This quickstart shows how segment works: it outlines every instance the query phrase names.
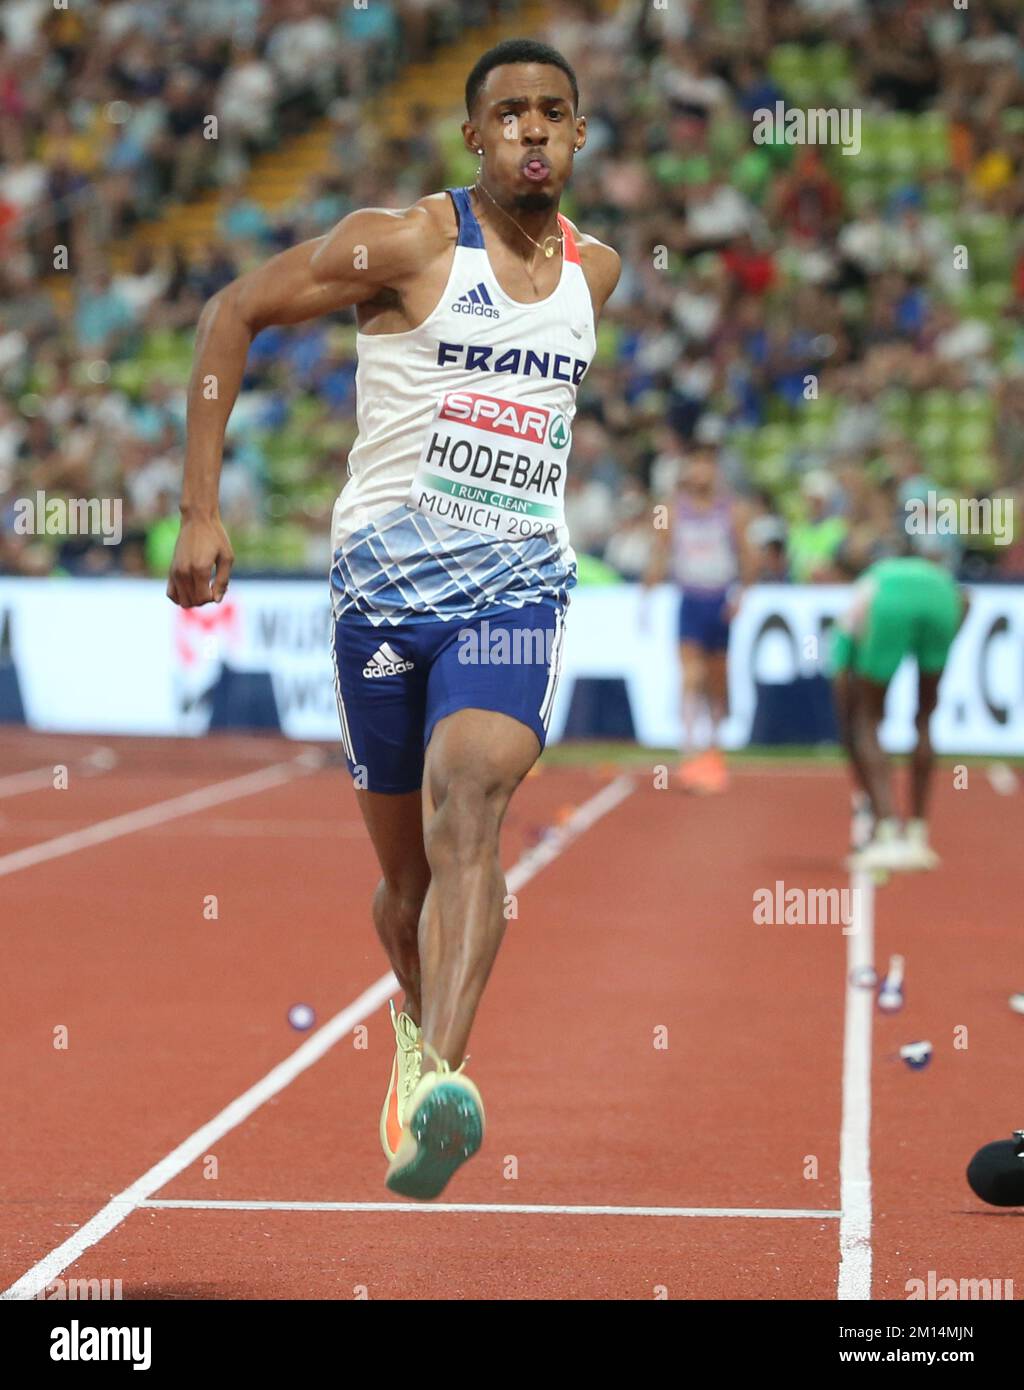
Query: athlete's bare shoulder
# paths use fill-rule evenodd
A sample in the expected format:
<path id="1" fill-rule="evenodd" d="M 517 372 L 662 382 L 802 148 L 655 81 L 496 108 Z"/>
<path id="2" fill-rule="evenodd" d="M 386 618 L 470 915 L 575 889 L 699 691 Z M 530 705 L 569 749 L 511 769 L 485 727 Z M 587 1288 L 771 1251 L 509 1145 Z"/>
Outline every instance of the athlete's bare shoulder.
<path id="1" fill-rule="evenodd" d="M 450 200 L 445 193 L 430 195 L 403 209 L 363 208 L 348 214 L 326 238 L 316 257 L 318 274 L 324 279 L 350 275 L 353 263 L 375 272 L 370 278 L 378 285 L 398 285 L 428 269 L 432 262 L 447 251 L 455 237 L 454 218 Z M 448 217 L 446 221 L 444 203 L 448 203 Z"/>
<path id="2" fill-rule="evenodd" d="M 404 210 L 372 210 L 392 220 L 392 225 L 401 228 L 397 235 L 419 247 L 422 265 L 426 265 L 437 256 L 449 250 L 457 239 L 458 226 L 453 203 L 447 192 L 441 191 L 424 196 Z"/>
<path id="3" fill-rule="evenodd" d="M 594 305 L 595 319 L 599 316 L 605 304 L 617 285 L 621 271 L 621 259 L 615 250 L 595 237 L 581 231 L 567 218 L 580 252 L 580 259 L 591 293 Z"/>
<path id="4" fill-rule="evenodd" d="M 390 220 L 392 225 L 401 229 L 400 234 L 421 241 L 428 256 L 451 246 L 457 238 L 458 226 L 452 201 L 447 192 L 441 191 L 424 196 L 408 207 L 396 210 L 382 209 L 368 209 L 364 211 Z"/>
<path id="5" fill-rule="evenodd" d="M 429 219 L 433 235 L 439 239 L 443 245 L 449 246 L 456 241 L 458 234 L 458 222 L 452 197 L 444 190 L 423 196 L 409 211 L 418 211 Z"/>

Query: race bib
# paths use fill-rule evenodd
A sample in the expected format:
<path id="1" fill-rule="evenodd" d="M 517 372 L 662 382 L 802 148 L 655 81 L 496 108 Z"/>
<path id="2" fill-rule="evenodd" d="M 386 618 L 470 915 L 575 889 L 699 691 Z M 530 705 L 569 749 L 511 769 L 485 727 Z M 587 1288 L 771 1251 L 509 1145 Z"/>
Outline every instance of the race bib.
<path id="1" fill-rule="evenodd" d="M 468 391 L 450 391 L 442 395 L 427 433 L 409 496 L 410 503 L 418 509 L 458 527 L 504 539 L 524 539 L 548 533 L 564 524 L 564 493 L 571 434 L 568 418 L 559 411 Z"/>

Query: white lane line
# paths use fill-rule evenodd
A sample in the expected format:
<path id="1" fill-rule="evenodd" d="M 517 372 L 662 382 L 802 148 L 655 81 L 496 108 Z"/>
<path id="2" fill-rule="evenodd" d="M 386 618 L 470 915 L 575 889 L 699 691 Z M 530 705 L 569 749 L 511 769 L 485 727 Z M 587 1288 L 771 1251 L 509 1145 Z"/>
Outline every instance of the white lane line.
<path id="1" fill-rule="evenodd" d="M 11 797 L 35 790 L 53 786 L 55 764 L 10 775 L 0 779 L 0 798 Z"/>
<path id="2" fill-rule="evenodd" d="M 550 828 L 544 839 L 525 853 L 506 875 L 508 892 L 515 893 L 538 872 L 562 853 L 568 845 L 632 793 L 636 785 L 629 775 L 622 774 L 577 808 L 563 825 Z"/>
<path id="3" fill-rule="evenodd" d="M 0 778 L 0 798 L 8 798 L 36 790 L 53 787 L 54 773 L 57 763 L 53 763 Z M 99 747 L 72 766 L 74 772 L 90 777 L 110 771 L 118 762 L 117 755 L 109 748 Z"/>
<path id="4" fill-rule="evenodd" d="M 665 1217 L 801 1219 L 840 1219 L 840 1211 L 805 1209 L 649 1207 L 562 1205 L 421 1203 L 276 1201 L 153 1199 L 139 1203 L 140 1208 L 183 1210 L 206 1210 L 329 1212 L 463 1212 L 479 1214 L 498 1214 Z"/>
<path id="5" fill-rule="evenodd" d="M 0 877 L 54 859 L 236 799 L 261 792 L 318 769 L 321 764 L 307 754 L 301 754 L 294 759 L 204 787 L 97 823 L 0 857 Z"/>
<path id="6" fill-rule="evenodd" d="M 0 1300 L 32 1299 L 68 1266 L 117 1226 L 143 1202 L 187 1167 L 327 1052 L 334 1043 L 372 1013 L 385 1001 L 397 982 L 391 974 L 381 978 L 350 1005 L 341 1011 L 277 1066 L 141 1176 L 0 1295 Z"/>
<path id="7" fill-rule="evenodd" d="M 96 1244 L 170 1181 L 326 1053 L 334 1043 L 371 1014 L 399 987 L 395 976 L 389 971 L 309 1038 L 298 1049 L 103 1207 L 97 1214 L 0 1294 L 0 1300 L 32 1299 L 90 1247 Z M 559 845 L 563 849 L 580 829 L 591 825 L 633 791 L 632 779 L 622 776 L 580 806 L 561 830 Z M 520 888 L 553 858 L 553 854 L 540 860 L 529 854 L 509 871 L 508 882 Z"/>
<path id="8" fill-rule="evenodd" d="M 369 841 L 363 821 L 329 821 L 247 820 L 240 817 L 236 819 L 216 819 L 208 818 L 195 822 L 185 819 L 154 828 L 153 833 L 184 839 L 236 838 L 308 840 L 312 839 Z M 76 824 L 70 817 L 41 819 L 7 818 L 0 814 L 0 832 L 16 828 L 18 832 L 27 835 L 52 835 L 62 827 Z"/>
<path id="9" fill-rule="evenodd" d="M 872 1029 L 875 992 L 850 983 L 854 971 L 873 965 L 874 947 L 874 881 L 871 874 L 855 870 L 851 875 L 854 921 L 847 939 L 846 980 L 840 1150 L 840 1197 L 841 1215 L 839 1233 L 840 1258 L 837 1286 L 837 1300 L 867 1300 L 871 1298 L 872 1264 L 871 1230 L 872 1212 L 870 1157 Z"/>
<path id="10" fill-rule="evenodd" d="M 0 1299 L 33 1298 L 65 1269 L 130 1215 L 139 1205 L 207 1152 L 229 1132 L 321 1058 L 343 1036 L 382 1005 L 397 983 L 392 974 L 386 974 L 303 1043 L 299 1048 L 215 1116 L 109 1202 L 87 1222 L 36 1264 L 0 1295 Z"/>

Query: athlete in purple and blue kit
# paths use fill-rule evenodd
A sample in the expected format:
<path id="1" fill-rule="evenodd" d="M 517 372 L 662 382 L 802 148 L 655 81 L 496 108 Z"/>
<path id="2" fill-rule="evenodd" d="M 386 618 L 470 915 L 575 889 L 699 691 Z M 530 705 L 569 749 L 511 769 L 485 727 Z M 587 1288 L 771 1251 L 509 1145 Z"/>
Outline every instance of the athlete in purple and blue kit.
<path id="1" fill-rule="evenodd" d="M 183 519 L 167 593 L 186 608 L 223 598 L 233 558 L 216 508 L 223 436 L 253 336 L 269 324 L 295 323 L 355 305 L 358 329 L 357 438 L 333 519 L 333 655 L 342 739 L 361 809 L 383 873 L 373 904 L 375 926 L 406 997 L 394 1021 L 397 1047 L 380 1126 L 391 1190 L 418 1198 L 433 1198 L 482 1141 L 485 1114 L 479 1091 L 463 1072 L 467 1039 L 504 930 L 505 883 L 498 859 L 499 828 L 511 796 L 542 751 L 555 692 L 564 616 L 576 569 L 564 519 L 564 491 L 577 389 L 595 354 L 597 318 L 620 275 L 617 253 L 576 229 L 558 211 L 559 198 L 587 134 L 574 74 L 563 57 L 545 45 L 514 39 L 483 55 L 467 79 L 464 141 L 481 159 L 476 185 L 433 194 L 404 210 L 363 209 L 345 218 L 329 235 L 294 247 L 215 295 L 201 316 L 190 397 Z"/>
<path id="2" fill-rule="evenodd" d="M 691 451 L 667 515 L 668 525 L 657 527 L 647 585 L 662 581 L 670 572 L 680 589 L 678 636 L 682 678 L 682 759 L 675 778 L 685 790 L 701 793 L 720 792 L 727 787 L 727 770 L 718 743 L 718 728 L 727 711 L 727 654 L 730 624 L 739 600 L 743 548 L 739 501 L 719 484 L 716 450 L 702 445 Z M 702 753 L 695 753 L 696 724 L 702 713 L 707 721 L 709 744 Z"/>

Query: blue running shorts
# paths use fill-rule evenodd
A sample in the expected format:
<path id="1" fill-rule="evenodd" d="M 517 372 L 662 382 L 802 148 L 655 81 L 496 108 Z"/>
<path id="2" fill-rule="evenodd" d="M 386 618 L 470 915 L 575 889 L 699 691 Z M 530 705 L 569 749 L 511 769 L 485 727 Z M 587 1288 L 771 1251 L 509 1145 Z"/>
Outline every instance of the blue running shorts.
<path id="1" fill-rule="evenodd" d="M 678 634 L 679 642 L 694 642 L 707 653 L 725 652 L 728 648 L 729 638 L 729 623 L 726 613 L 728 590 L 714 591 L 684 590 L 680 601 Z"/>
<path id="2" fill-rule="evenodd" d="M 496 607 L 469 618 L 375 626 L 360 614 L 345 614 L 336 620 L 334 640 L 335 682 L 343 744 L 349 771 L 368 791 L 395 794 L 416 791 L 422 784 L 425 751 L 437 721 L 461 709 L 474 708 L 506 714 L 531 728 L 544 748 L 559 673 L 564 629 L 564 607 L 551 600 L 515 609 Z"/>

